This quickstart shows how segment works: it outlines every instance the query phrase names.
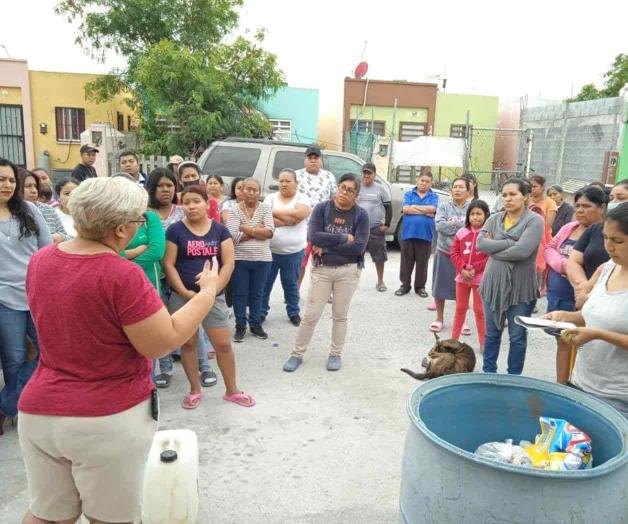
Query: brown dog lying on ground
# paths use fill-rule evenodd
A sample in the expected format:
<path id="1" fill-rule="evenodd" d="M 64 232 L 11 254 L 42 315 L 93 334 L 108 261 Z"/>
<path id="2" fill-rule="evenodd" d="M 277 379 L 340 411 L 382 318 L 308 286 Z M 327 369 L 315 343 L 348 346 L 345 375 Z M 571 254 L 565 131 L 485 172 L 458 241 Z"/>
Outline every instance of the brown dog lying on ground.
<path id="1" fill-rule="evenodd" d="M 476 358 L 473 349 L 467 344 L 454 339 L 440 340 L 438 334 L 434 333 L 436 340 L 436 344 L 422 361 L 422 365 L 425 369 L 425 373 L 417 373 L 403 367 L 401 371 L 418 380 L 430 379 L 446 375 L 473 371 L 476 363 Z"/>

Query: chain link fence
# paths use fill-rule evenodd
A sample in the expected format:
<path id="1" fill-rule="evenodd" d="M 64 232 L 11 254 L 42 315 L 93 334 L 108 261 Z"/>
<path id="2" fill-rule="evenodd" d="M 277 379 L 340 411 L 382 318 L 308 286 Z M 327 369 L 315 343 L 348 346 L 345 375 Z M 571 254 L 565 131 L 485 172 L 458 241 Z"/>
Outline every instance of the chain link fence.
<path id="1" fill-rule="evenodd" d="M 369 132 L 350 131 L 345 134 L 344 149 L 345 152 L 351 153 L 359 157 L 366 162 L 370 162 L 371 161 L 375 146 L 377 142 L 377 135 Z"/>
<path id="2" fill-rule="evenodd" d="M 477 179 L 481 187 L 497 192 L 505 180 L 511 177 L 533 174 L 533 170 L 528 170 L 528 159 L 533 147 L 532 135 L 528 130 L 499 128 L 478 128 L 472 127 L 468 132 L 467 147 L 466 172 L 472 173 Z"/>

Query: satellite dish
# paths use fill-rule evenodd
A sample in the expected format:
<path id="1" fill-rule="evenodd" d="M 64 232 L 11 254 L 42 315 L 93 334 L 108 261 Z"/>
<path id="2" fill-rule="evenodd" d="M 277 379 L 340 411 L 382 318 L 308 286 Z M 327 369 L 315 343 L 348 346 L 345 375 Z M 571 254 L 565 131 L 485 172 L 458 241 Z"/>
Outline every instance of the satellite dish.
<path id="1" fill-rule="evenodd" d="M 357 79 L 361 79 L 367 74 L 368 70 L 368 63 L 364 61 L 363 61 L 359 63 L 355 69 L 354 74 L 354 78 Z"/>

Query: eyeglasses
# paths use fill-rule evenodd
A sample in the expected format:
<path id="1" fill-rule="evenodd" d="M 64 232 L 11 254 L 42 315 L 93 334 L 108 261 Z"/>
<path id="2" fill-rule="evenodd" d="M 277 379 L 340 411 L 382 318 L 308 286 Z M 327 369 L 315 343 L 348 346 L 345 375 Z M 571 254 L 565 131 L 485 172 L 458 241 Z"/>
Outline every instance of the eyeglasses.
<path id="1" fill-rule="evenodd" d="M 349 187 L 343 184 L 337 186 L 339 191 L 346 194 L 350 195 L 354 195 L 357 193 L 356 189 Z"/>
<path id="2" fill-rule="evenodd" d="M 137 223 L 141 225 L 145 224 L 147 222 L 146 215 L 142 215 L 142 217 L 141 218 L 137 220 L 132 220 L 128 222 L 132 223 Z"/>

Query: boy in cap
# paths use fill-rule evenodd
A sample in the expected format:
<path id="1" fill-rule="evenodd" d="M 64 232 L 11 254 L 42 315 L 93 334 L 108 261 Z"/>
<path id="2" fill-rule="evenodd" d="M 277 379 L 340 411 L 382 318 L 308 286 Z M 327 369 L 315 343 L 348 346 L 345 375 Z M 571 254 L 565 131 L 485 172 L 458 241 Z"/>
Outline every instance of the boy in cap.
<path id="1" fill-rule="evenodd" d="M 90 144 L 83 144 L 80 149 L 80 161 L 72 172 L 71 177 L 78 181 L 79 183 L 89 178 L 93 178 L 97 176 L 96 170 L 93 166 L 96 159 L 96 155 L 99 151 L 96 147 Z"/>

